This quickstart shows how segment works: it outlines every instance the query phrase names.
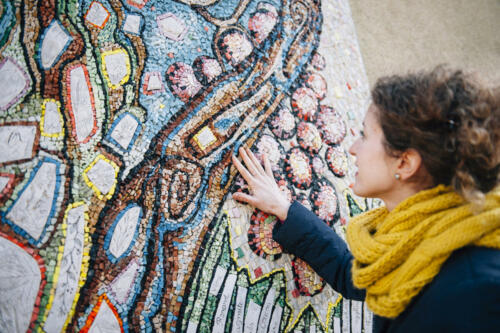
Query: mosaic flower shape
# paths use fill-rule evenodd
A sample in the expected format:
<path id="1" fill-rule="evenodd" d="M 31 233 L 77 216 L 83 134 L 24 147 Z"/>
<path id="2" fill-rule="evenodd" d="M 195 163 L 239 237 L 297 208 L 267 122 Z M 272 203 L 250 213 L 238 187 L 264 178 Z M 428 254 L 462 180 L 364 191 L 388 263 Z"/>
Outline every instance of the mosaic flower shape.
<path id="1" fill-rule="evenodd" d="M 197 80 L 192 67 L 191 66 L 181 62 L 176 62 L 169 66 L 166 72 L 166 80 L 168 85 L 174 96 L 178 97 L 180 99 L 185 103 L 189 101 L 192 97 L 196 95 L 201 88 L 202 87 L 199 81 Z"/>
<path id="2" fill-rule="evenodd" d="M 318 100 L 314 91 L 310 88 L 305 87 L 301 87 L 294 91 L 291 104 L 294 111 L 298 114 L 299 118 L 305 120 L 309 120 L 313 121 L 315 119 L 318 109 Z"/>
<path id="3" fill-rule="evenodd" d="M 263 258 L 272 261 L 279 259 L 283 250 L 279 244 L 272 239 L 272 231 L 274 226 L 277 221 L 276 217 L 268 214 L 257 209 L 255 209 L 251 217 L 249 230 L 248 231 L 248 243 L 250 248 L 254 253 Z M 284 178 L 278 176 L 276 180 L 279 188 L 290 202 L 296 197 L 293 189 Z"/>
<path id="4" fill-rule="evenodd" d="M 284 158 L 285 155 L 283 147 L 270 135 L 263 135 L 252 149 L 255 155 L 263 164 L 262 157 L 262 153 L 265 151 L 270 162 L 274 177 L 281 191 L 285 193 L 289 201 L 292 201 L 295 196 L 293 189 L 287 182 L 282 174 Z M 249 194 L 249 187 L 245 180 L 239 175 L 235 179 L 232 187 L 232 191 L 241 192 Z"/>
<path id="5" fill-rule="evenodd" d="M 332 145 L 336 145 L 340 143 L 344 138 L 346 134 L 346 126 L 344 121 L 340 115 L 331 107 L 322 105 L 319 112 L 315 123 L 320 131 L 323 141 L 327 144 Z"/>
<path id="6" fill-rule="evenodd" d="M 310 210 L 312 210 L 312 207 L 308 197 L 303 193 L 300 193 L 296 195 L 295 200 L 302 204 L 305 207 Z"/>
<path id="7" fill-rule="evenodd" d="M 340 147 L 329 147 L 326 152 L 325 158 L 328 166 L 331 171 L 338 177 L 342 177 L 346 175 L 348 165 L 347 160 L 347 155 L 344 149 Z"/>
<path id="8" fill-rule="evenodd" d="M 271 13 L 276 16 L 278 15 L 278 12 L 275 6 L 268 2 L 264 1 L 260 2 L 259 2 L 256 8 L 258 9 L 256 10 L 265 10 Z"/>
<path id="9" fill-rule="evenodd" d="M 326 96 L 327 88 L 327 84 L 325 79 L 320 74 L 314 73 L 310 75 L 309 75 L 306 80 L 305 82 L 306 86 L 312 89 L 319 100 L 321 100 Z"/>
<path id="10" fill-rule="evenodd" d="M 295 284 L 301 296 L 314 296 L 322 291 L 326 283 L 322 278 L 317 275 L 314 271 L 306 262 L 296 256 L 292 261 L 292 270 Z"/>
<path id="11" fill-rule="evenodd" d="M 326 65 L 326 61 L 324 57 L 320 54 L 315 52 L 311 60 L 311 64 L 315 69 L 320 71 L 324 69 Z"/>
<path id="12" fill-rule="evenodd" d="M 318 217 L 324 221 L 329 225 L 333 225 L 340 215 L 338 205 L 338 200 L 336 192 L 333 186 L 325 179 L 324 179 L 315 183 L 310 193 L 310 200 L 313 207 L 313 211 Z"/>
<path id="13" fill-rule="evenodd" d="M 274 226 L 278 220 L 275 215 L 270 215 L 257 209 L 255 209 L 251 217 L 250 226 L 247 234 L 249 247 L 254 253 L 263 258 L 271 261 L 275 261 L 281 257 L 283 250 L 279 244 L 272 239 L 272 231 Z"/>
<path id="14" fill-rule="evenodd" d="M 321 136 L 317 128 L 313 124 L 305 122 L 300 122 L 297 131 L 297 140 L 300 146 L 308 151 L 312 153 L 317 153 L 321 149 L 322 143 Z"/>
<path id="15" fill-rule="evenodd" d="M 295 118 L 289 109 L 285 107 L 278 110 L 275 116 L 271 119 L 269 123 L 271 130 L 278 138 L 283 139 L 287 139 L 291 137 L 295 134 L 296 125 Z"/>
<path id="16" fill-rule="evenodd" d="M 279 170 L 281 165 L 282 160 L 284 159 L 285 153 L 283 148 L 279 142 L 273 137 L 269 135 L 263 135 L 258 141 L 255 146 L 255 155 L 263 165 L 263 155 L 266 155 L 272 167 L 273 171 Z"/>
<path id="17" fill-rule="evenodd" d="M 137 8 L 141 9 L 146 5 L 149 0 L 127 0 L 127 2 L 128 4 Z"/>
<path id="18" fill-rule="evenodd" d="M 292 202 L 296 197 L 295 191 L 285 179 L 282 175 L 277 177 L 275 176 L 278 186 L 278 187 L 282 193 L 283 192 L 289 202 Z"/>
<path id="19" fill-rule="evenodd" d="M 206 56 L 197 57 L 193 63 L 193 67 L 195 75 L 198 81 L 202 84 L 206 86 L 218 76 L 222 73 L 222 69 L 219 63 L 216 59 L 210 58 Z"/>
<path id="20" fill-rule="evenodd" d="M 285 162 L 285 166 L 286 176 L 289 181 L 295 186 L 300 189 L 306 189 L 310 187 L 312 182 L 312 172 L 310 164 L 310 160 L 304 151 L 298 148 L 292 148 L 287 155 Z"/>
<path id="21" fill-rule="evenodd" d="M 217 43 L 219 49 L 222 53 L 225 59 L 233 66 L 238 64 L 246 58 L 253 50 L 253 46 L 247 35 L 243 31 L 233 28 L 225 31 L 220 37 Z"/>
<path id="22" fill-rule="evenodd" d="M 317 156 L 314 156 L 312 160 L 312 167 L 314 171 L 318 177 L 322 176 L 326 170 L 326 166 L 322 159 Z"/>
<path id="23" fill-rule="evenodd" d="M 249 19 L 248 24 L 248 28 L 252 37 L 253 37 L 257 44 L 260 44 L 269 34 L 272 30 L 276 24 L 277 20 L 277 14 L 276 10 L 272 5 L 268 4 L 269 5 L 258 9 Z M 267 10 L 270 6 L 275 10 Z"/>

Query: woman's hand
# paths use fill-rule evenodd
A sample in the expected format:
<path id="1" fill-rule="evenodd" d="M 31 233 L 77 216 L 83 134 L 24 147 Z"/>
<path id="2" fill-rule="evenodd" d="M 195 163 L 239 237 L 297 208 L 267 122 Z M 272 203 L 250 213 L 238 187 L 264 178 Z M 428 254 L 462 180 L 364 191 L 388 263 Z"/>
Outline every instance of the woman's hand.
<path id="1" fill-rule="evenodd" d="M 265 212 L 277 216 L 281 221 L 286 219 L 290 203 L 283 192 L 279 188 L 274 178 L 269 161 L 264 153 L 264 164 L 265 170 L 252 152 L 247 148 L 240 147 L 239 152 L 245 164 L 245 167 L 233 154 L 232 159 L 234 164 L 249 186 L 250 191 L 250 195 L 239 192 L 233 193 L 232 197 L 236 200 L 247 203 Z"/>

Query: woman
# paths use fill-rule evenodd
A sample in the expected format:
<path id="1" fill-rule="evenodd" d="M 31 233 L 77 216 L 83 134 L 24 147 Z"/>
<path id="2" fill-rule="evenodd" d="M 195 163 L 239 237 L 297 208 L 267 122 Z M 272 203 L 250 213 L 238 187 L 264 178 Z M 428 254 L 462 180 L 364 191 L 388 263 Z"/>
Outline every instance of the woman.
<path id="1" fill-rule="evenodd" d="M 500 330 L 500 147 L 500 99 L 498 91 L 483 89 L 460 71 L 453 71 L 441 66 L 430 72 L 379 79 L 372 91 L 372 103 L 365 116 L 361 136 L 348 151 L 356 158 L 357 169 L 353 190 L 359 196 L 381 199 L 385 205 L 352 218 L 347 227 L 347 245 L 326 224 L 296 201 L 290 204 L 280 191 L 274 180 L 268 160 L 264 156 L 264 168 L 249 149 L 239 149 L 245 166 L 233 155 L 233 162 L 249 185 L 251 194 L 234 193 L 232 198 L 250 204 L 268 213 L 276 215 L 282 222 L 275 225 L 273 236 L 285 249 L 303 259 L 336 290 L 348 299 L 365 300 L 374 314 L 374 332 L 491 332 Z"/>

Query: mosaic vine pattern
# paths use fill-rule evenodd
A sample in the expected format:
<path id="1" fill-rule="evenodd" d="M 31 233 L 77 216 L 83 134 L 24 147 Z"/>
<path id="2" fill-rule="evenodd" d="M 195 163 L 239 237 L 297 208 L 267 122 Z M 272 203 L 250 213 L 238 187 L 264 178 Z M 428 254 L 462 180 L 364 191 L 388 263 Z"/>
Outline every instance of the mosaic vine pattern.
<path id="1" fill-rule="evenodd" d="M 215 332 L 359 332 L 371 330 L 371 316 L 363 303 L 344 300 L 301 260 L 285 252 L 270 236 L 277 219 L 233 200 L 230 193 L 247 189 L 231 163 L 231 156 L 242 144 L 251 147 L 260 159 L 264 152 L 270 159 L 277 182 L 290 199 L 300 200 L 342 236 L 347 219 L 372 205 L 354 196 L 350 189 L 352 162 L 346 152 L 358 129 L 367 98 L 367 85 L 347 1 L 293 0 L 180 0 L 176 1 L 126 0 L 13 1 L 0 0 L 0 223 L 0 331 L 11 332 L 126 332 L 130 331 Z"/>

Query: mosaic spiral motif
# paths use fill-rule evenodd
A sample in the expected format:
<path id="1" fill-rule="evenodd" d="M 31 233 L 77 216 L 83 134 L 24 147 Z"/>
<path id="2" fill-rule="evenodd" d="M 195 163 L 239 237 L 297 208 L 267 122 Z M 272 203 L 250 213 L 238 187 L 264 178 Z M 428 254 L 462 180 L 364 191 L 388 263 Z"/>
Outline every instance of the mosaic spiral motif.
<path id="1" fill-rule="evenodd" d="M 272 238 L 272 228 L 278 219 L 231 200 L 231 191 L 246 189 L 231 163 L 231 155 L 242 145 L 249 146 L 261 160 L 266 153 L 279 186 L 289 200 L 297 200 L 312 209 L 340 235 L 347 218 L 366 209 L 369 204 L 354 197 L 348 186 L 352 178 L 349 160 L 338 160 L 353 140 L 352 134 L 358 127 L 367 88 L 347 1 L 332 3 L 315 0 L 177 0 L 124 0 L 14 1 L 0 0 L 0 229 L 0 331 L 91 332 L 165 331 L 178 332 L 271 332 L 302 331 L 331 332 L 371 330 L 371 316 L 362 303 L 343 300 L 306 263 L 284 252 Z M 336 44 L 334 52 L 325 48 Z"/>

